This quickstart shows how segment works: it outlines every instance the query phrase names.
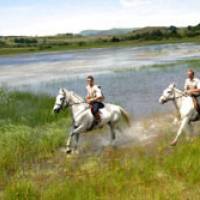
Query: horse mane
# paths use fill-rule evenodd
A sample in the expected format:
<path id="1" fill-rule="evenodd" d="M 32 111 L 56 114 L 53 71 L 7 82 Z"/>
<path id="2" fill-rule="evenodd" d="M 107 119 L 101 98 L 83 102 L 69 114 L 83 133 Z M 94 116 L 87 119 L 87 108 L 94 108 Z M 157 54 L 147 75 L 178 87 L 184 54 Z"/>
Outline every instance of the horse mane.
<path id="1" fill-rule="evenodd" d="M 64 89 L 62 90 L 66 93 L 70 93 L 71 96 L 75 98 L 77 99 L 75 100 L 79 100 L 75 103 L 85 102 L 84 101 L 83 97 L 82 97 L 75 92 L 74 91 L 70 91 L 66 89 Z"/>
<path id="2" fill-rule="evenodd" d="M 184 92 L 184 91 L 177 88 L 176 89 L 176 85 L 174 88 L 176 91 L 177 92 L 183 94 Z"/>

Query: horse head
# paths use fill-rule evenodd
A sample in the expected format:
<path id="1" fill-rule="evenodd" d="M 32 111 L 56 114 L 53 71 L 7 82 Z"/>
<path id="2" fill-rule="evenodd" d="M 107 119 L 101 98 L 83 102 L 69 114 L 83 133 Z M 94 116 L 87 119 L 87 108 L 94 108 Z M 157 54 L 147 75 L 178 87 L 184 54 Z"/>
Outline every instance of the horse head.
<path id="1" fill-rule="evenodd" d="M 66 90 L 62 88 L 60 89 L 59 90 L 58 95 L 56 97 L 55 103 L 53 109 L 53 110 L 55 113 L 59 113 L 60 111 L 61 110 L 65 107 L 67 106 L 69 99 L 68 101 L 69 97 L 68 98 L 69 94 L 69 91 Z"/>
<path id="2" fill-rule="evenodd" d="M 175 96 L 175 89 L 176 87 L 174 83 L 171 83 L 163 92 L 161 97 L 159 99 L 159 103 L 163 104 L 169 101 L 169 100 L 173 100 Z"/>
<path id="3" fill-rule="evenodd" d="M 84 99 L 75 93 L 76 92 L 65 90 L 67 89 L 60 89 L 58 95 L 57 95 L 55 103 L 53 109 L 54 112 L 57 113 L 64 108 L 77 104 L 77 105 L 80 104 L 84 103 Z"/>

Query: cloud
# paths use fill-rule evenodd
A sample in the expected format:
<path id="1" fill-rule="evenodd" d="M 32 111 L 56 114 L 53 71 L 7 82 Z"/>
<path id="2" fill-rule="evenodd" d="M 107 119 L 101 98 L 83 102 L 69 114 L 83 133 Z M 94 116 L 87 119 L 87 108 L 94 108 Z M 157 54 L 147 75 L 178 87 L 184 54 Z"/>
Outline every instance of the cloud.
<path id="1" fill-rule="evenodd" d="M 125 7 L 135 7 L 140 6 L 151 3 L 153 1 L 149 0 L 120 0 L 121 5 Z"/>

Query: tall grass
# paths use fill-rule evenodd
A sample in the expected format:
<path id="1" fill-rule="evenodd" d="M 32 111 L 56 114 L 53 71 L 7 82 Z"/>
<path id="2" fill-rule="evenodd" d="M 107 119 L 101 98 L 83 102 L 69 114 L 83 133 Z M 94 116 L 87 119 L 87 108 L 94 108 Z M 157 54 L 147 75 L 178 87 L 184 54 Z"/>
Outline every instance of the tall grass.
<path id="1" fill-rule="evenodd" d="M 61 113 L 59 116 L 56 116 L 51 113 L 54 102 L 54 98 L 44 95 L 37 96 L 30 93 L 22 92 L 8 92 L 2 89 L 0 92 L 0 159 L 0 186 L 5 184 L 9 179 L 10 175 L 14 174 L 18 171 L 24 171 L 25 166 L 29 163 L 33 163 L 41 159 L 44 159 L 50 155 L 60 146 L 64 144 L 64 142 L 70 121 L 68 117 L 68 113 L 66 112 Z"/>

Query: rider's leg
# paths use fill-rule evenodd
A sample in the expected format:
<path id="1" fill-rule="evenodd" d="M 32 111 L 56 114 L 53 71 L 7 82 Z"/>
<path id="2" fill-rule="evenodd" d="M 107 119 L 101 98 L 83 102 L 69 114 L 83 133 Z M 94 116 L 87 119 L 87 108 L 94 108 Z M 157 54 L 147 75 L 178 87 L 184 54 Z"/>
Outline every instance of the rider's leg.
<path id="1" fill-rule="evenodd" d="M 93 105 L 93 114 L 97 123 L 98 122 L 100 121 L 99 105 L 99 103 L 98 102 L 94 102 Z"/>

